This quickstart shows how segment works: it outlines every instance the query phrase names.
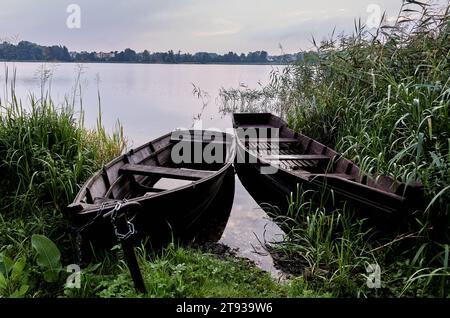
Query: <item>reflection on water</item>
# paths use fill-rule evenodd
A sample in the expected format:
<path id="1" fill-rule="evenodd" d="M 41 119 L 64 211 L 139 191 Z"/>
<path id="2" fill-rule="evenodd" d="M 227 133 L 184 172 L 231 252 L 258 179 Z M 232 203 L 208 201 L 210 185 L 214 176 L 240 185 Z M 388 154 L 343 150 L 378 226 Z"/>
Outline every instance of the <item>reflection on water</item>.
<path id="1" fill-rule="evenodd" d="M 269 218 L 248 193 L 242 185 L 238 177 L 236 175 L 236 190 L 233 208 L 228 222 L 220 242 L 236 250 L 238 256 L 247 258 L 255 262 L 257 266 L 277 277 L 282 275 L 275 267 L 272 259 L 263 246 L 267 243 L 276 242 L 282 240 L 284 232 L 273 222 Z"/>
<path id="2" fill-rule="evenodd" d="M 225 117 L 219 113 L 218 94 L 221 88 L 235 88 L 244 83 L 250 88 L 257 88 L 260 81 L 264 85 L 268 80 L 272 66 L 262 65 L 157 65 L 92 63 L 83 66 L 80 82 L 85 122 L 88 127 L 95 127 L 98 113 L 98 92 L 100 92 L 103 125 L 110 131 L 119 119 L 129 140 L 129 149 L 137 146 L 180 127 L 188 128 L 192 126 L 194 117 L 201 112 L 204 129 L 218 128 L 223 130 L 233 128 L 229 116 Z M 236 189 L 234 205 L 228 224 L 220 242 L 238 250 L 238 254 L 252 260 L 262 268 L 276 274 L 271 257 L 264 256 L 265 252 L 261 243 L 280 240 L 282 232 L 258 206 L 236 177 Z M 46 79 L 47 87 L 51 82 L 51 94 L 56 102 L 62 103 L 66 97 L 71 98 L 80 66 L 69 63 L 58 64 L 48 63 L 43 67 L 41 63 L 4 63 L 11 70 L 14 66 L 17 70 L 16 93 L 25 103 L 31 91 L 39 98 L 41 85 L 39 71 L 45 69 L 51 71 L 51 78 Z M 210 103 L 203 109 L 203 102 L 193 95 L 193 84 L 209 95 Z M 4 85 L 4 77 L 0 71 L 0 83 Z"/>

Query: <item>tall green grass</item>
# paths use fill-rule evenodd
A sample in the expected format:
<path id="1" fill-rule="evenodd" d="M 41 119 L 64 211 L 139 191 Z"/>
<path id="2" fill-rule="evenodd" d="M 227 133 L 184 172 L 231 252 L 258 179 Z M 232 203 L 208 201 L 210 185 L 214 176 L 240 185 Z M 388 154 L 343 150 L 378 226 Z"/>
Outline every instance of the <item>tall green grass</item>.
<path id="1" fill-rule="evenodd" d="M 47 95 L 42 94 L 40 99 L 30 94 L 28 105 L 24 106 L 16 96 L 14 78 L 9 84 L 7 74 L 5 86 L 9 87 L 10 97 L 6 100 L 2 100 L 0 107 L 0 169 L 2 176 L 0 183 L 0 189 L 3 194 L 1 200 L 4 209 L 3 213 L 23 214 L 32 212 L 37 207 L 46 206 L 61 210 L 73 199 L 79 188 L 79 184 L 98 169 L 100 165 L 121 153 L 125 145 L 121 128 L 111 136 L 107 134 L 102 124 L 100 115 L 96 131 L 84 128 L 82 113 L 76 114 L 74 107 L 66 100 L 64 104 L 56 106 L 51 98 Z"/>
<path id="2" fill-rule="evenodd" d="M 60 105 L 55 105 L 50 95 L 50 90 L 41 90 L 41 97 L 30 95 L 24 105 L 15 90 L 15 70 L 11 74 L 6 68 L 4 79 L 4 95 L 0 103 L 0 254 L 7 259 L 27 261 L 23 270 L 25 275 L 39 274 L 33 266 L 33 255 L 30 240 L 32 234 L 45 234 L 57 242 L 63 253 L 64 260 L 71 263 L 74 252 L 74 243 L 71 238 L 68 223 L 63 214 L 63 210 L 74 198 L 83 182 L 104 163 L 121 154 L 126 146 L 121 127 L 111 135 L 106 132 L 99 117 L 97 129 L 89 129 L 84 126 L 82 110 L 76 112 L 75 107 L 68 99 Z M 35 276 L 27 294 L 52 295 L 53 290 L 42 284 L 42 278 Z M 15 295 L 13 290 L 10 295 Z"/>
<path id="3" fill-rule="evenodd" d="M 353 36 L 331 40 L 318 47 L 319 60 L 312 66 L 306 64 L 294 66 L 292 79 L 294 88 L 289 93 L 287 117 L 292 127 L 337 148 L 367 171 L 390 175 L 404 182 L 419 180 L 424 184 L 426 197 L 425 211 L 417 215 L 418 221 L 424 224 L 436 218 L 434 225 L 445 223 L 447 227 L 439 229 L 446 233 L 450 224 L 450 147 L 450 121 L 449 116 L 450 104 L 450 74 L 449 51 L 450 17 L 449 8 L 434 8 L 427 6 L 419 7 L 419 18 L 409 17 L 411 6 L 405 5 L 395 25 L 381 27 L 374 36 L 369 36 L 363 26 L 358 26 Z M 309 71 L 313 66 L 315 73 Z"/>
<path id="4" fill-rule="evenodd" d="M 406 0 L 395 24 L 384 23 L 376 30 L 369 30 L 356 20 L 354 34 L 331 38 L 318 44 L 314 41 L 316 52 L 307 60 L 273 72 L 269 85 L 256 90 L 241 88 L 222 91 L 223 111 L 271 111 L 279 114 L 287 120 L 290 127 L 334 148 L 356 163 L 366 172 L 390 175 L 403 182 L 419 181 L 425 186 L 425 205 L 417 208 L 411 231 L 399 237 L 386 237 L 384 242 L 371 241 L 355 223 L 345 229 L 344 223 L 350 222 L 349 211 L 324 211 L 308 205 L 303 197 L 291 198 L 296 210 L 295 217 L 290 216 L 277 220 L 288 228 L 286 242 L 276 248 L 288 258 L 298 255 L 305 264 L 305 270 L 315 273 L 323 278 L 322 286 L 340 278 L 348 288 L 355 281 L 353 275 L 365 275 L 364 264 L 368 258 L 383 265 L 388 290 L 383 295 L 424 296 L 430 295 L 447 296 L 450 282 L 448 268 L 448 248 L 450 240 L 450 5 L 433 6 Z M 342 295 L 362 295 L 369 291 L 360 287 L 347 289 Z M 322 275 L 324 269 L 328 274 Z"/>

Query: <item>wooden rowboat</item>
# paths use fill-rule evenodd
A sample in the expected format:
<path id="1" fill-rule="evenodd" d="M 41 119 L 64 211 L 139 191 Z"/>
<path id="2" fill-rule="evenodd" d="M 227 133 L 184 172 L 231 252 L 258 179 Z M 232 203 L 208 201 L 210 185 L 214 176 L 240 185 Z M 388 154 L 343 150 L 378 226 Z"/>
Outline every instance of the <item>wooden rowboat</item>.
<path id="1" fill-rule="evenodd" d="M 336 201 L 344 202 L 349 201 L 365 216 L 381 220 L 383 222 L 392 221 L 391 225 L 396 228 L 399 222 L 404 219 L 405 213 L 409 213 L 420 206 L 422 189 L 420 184 L 415 183 L 407 185 L 396 181 L 392 178 L 387 176 L 372 176 L 365 173 L 357 166 L 332 149 L 306 136 L 289 129 L 283 120 L 269 113 L 233 113 L 233 124 L 236 134 L 237 154 L 235 168 L 243 184 L 259 204 L 266 203 L 270 206 L 276 206 L 281 211 L 288 211 L 288 196 L 296 192 L 297 187 L 303 190 L 331 190 Z M 262 172 L 263 168 L 270 173 Z"/>
<path id="2" fill-rule="evenodd" d="M 126 153 L 106 165 L 86 182 L 67 211 L 84 244 L 100 247 L 111 247 L 116 241 L 117 235 L 123 238 L 131 233 L 133 241 L 149 240 L 153 246 L 167 243 L 173 239 L 185 242 L 204 240 L 219 240 L 231 210 L 234 196 L 234 169 L 232 165 L 235 157 L 235 141 L 233 136 L 221 132 L 201 131 L 176 131 L 156 139 Z M 111 217 L 121 209 L 126 209 L 127 222 L 125 228 L 120 230 L 111 221 Z M 214 154 L 214 162 L 202 155 Z M 184 159 L 174 161 L 175 155 L 179 157 L 181 152 Z"/>

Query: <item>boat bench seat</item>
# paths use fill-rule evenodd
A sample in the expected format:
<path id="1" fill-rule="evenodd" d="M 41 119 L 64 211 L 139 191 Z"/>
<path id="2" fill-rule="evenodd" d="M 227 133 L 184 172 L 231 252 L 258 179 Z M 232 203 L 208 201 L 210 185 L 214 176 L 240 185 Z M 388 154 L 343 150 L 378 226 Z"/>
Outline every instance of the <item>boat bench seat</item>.
<path id="1" fill-rule="evenodd" d="M 309 179 L 309 181 L 320 178 L 321 180 L 324 178 L 340 178 L 353 181 L 355 180 L 355 177 L 352 175 L 344 173 L 335 173 L 331 172 L 327 173 L 312 173 L 302 169 L 297 169 L 293 171 L 293 173 L 299 176 Z"/>
<path id="2" fill-rule="evenodd" d="M 200 138 L 202 137 L 196 138 L 192 138 L 189 136 L 186 137 L 182 134 L 183 138 L 171 137 L 170 141 L 173 143 L 183 142 L 188 143 L 201 143 L 207 145 L 207 144 L 220 145 L 228 145 L 231 143 L 228 140 L 219 138 L 218 139 Z"/>
<path id="3" fill-rule="evenodd" d="M 244 128 L 242 129 L 251 128 L 256 128 L 254 129 L 263 128 L 277 128 L 272 125 L 268 124 L 241 124 L 236 128 Z"/>
<path id="4" fill-rule="evenodd" d="M 293 138 L 278 138 L 274 137 L 276 138 L 242 138 L 243 141 L 247 143 L 299 143 L 301 142 L 297 139 Z"/>
<path id="5" fill-rule="evenodd" d="M 187 169 L 174 168 L 144 165 L 130 164 L 126 164 L 120 168 L 120 173 L 130 175 L 138 175 L 158 177 L 166 178 L 187 180 L 191 180 L 195 181 L 210 176 L 215 173 L 212 171 L 207 171 Z"/>
<path id="6" fill-rule="evenodd" d="M 353 175 L 344 173 L 327 173 L 323 174 L 317 174 L 311 175 L 311 178 L 317 177 L 334 178 L 341 178 L 349 180 L 355 180 L 355 178 Z"/>
<path id="7" fill-rule="evenodd" d="M 271 155 L 263 157 L 263 159 L 268 161 L 277 160 L 310 160 L 327 161 L 331 160 L 331 158 L 325 155 L 305 154 L 307 155 Z"/>

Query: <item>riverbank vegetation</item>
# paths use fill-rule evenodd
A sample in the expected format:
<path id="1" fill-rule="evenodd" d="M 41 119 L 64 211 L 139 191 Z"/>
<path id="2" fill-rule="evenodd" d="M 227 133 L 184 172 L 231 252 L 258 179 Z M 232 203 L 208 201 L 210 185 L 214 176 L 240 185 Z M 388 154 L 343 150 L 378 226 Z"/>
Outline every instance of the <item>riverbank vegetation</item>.
<path id="1" fill-rule="evenodd" d="M 97 129 L 91 130 L 84 127 L 82 114 L 76 114 L 68 97 L 63 105 L 55 105 L 48 94 L 43 94 L 39 97 L 31 96 L 24 103 L 15 96 L 15 74 L 6 69 L 4 79 L 4 92 L 0 104 L 0 190 L 0 296 L 51 295 L 53 291 L 47 290 L 43 274 L 36 262 L 36 256 L 32 249 L 31 236 L 35 234 L 43 234 L 56 242 L 62 254 L 62 261 L 67 262 L 74 257 L 74 244 L 71 238 L 67 221 L 61 211 L 71 202 L 78 191 L 80 184 L 84 181 L 104 163 L 121 153 L 125 146 L 121 130 L 112 135 L 108 135 L 99 120 Z"/>
<path id="2" fill-rule="evenodd" d="M 311 59 L 272 73 L 271 84 L 255 91 L 245 88 L 222 91 L 223 111 L 272 111 L 284 116 L 290 127 L 336 149 L 369 173 L 386 174 L 404 182 L 420 181 L 424 185 L 425 199 L 423 207 L 418 207 L 408 231 L 393 237 L 387 236 L 377 240 L 370 238 L 374 231 L 363 230 L 363 221 L 352 218 L 357 212 L 347 207 L 342 210 L 330 211 L 321 204 L 319 195 L 314 202 L 294 193 L 288 217 L 277 217 L 288 235 L 285 242 L 272 247 L 283 263 L 295 262 L 314 288 L 342 296 L 427 296 L 448 297 L 450 284 L 449 255 L 450 231 L 450 78 L 450 6 L 436 7 L 406 1 L 394 23 L 385 23 L 376 30 L 370 30 L 356 21 L 354 35 L 333 37 L 321 43 L 314 43 L 318 53 Z M 366 270 L 370 264 L 381 266 L 381 288 L 368 290 L 364 279 L 375 271 Z"/>

